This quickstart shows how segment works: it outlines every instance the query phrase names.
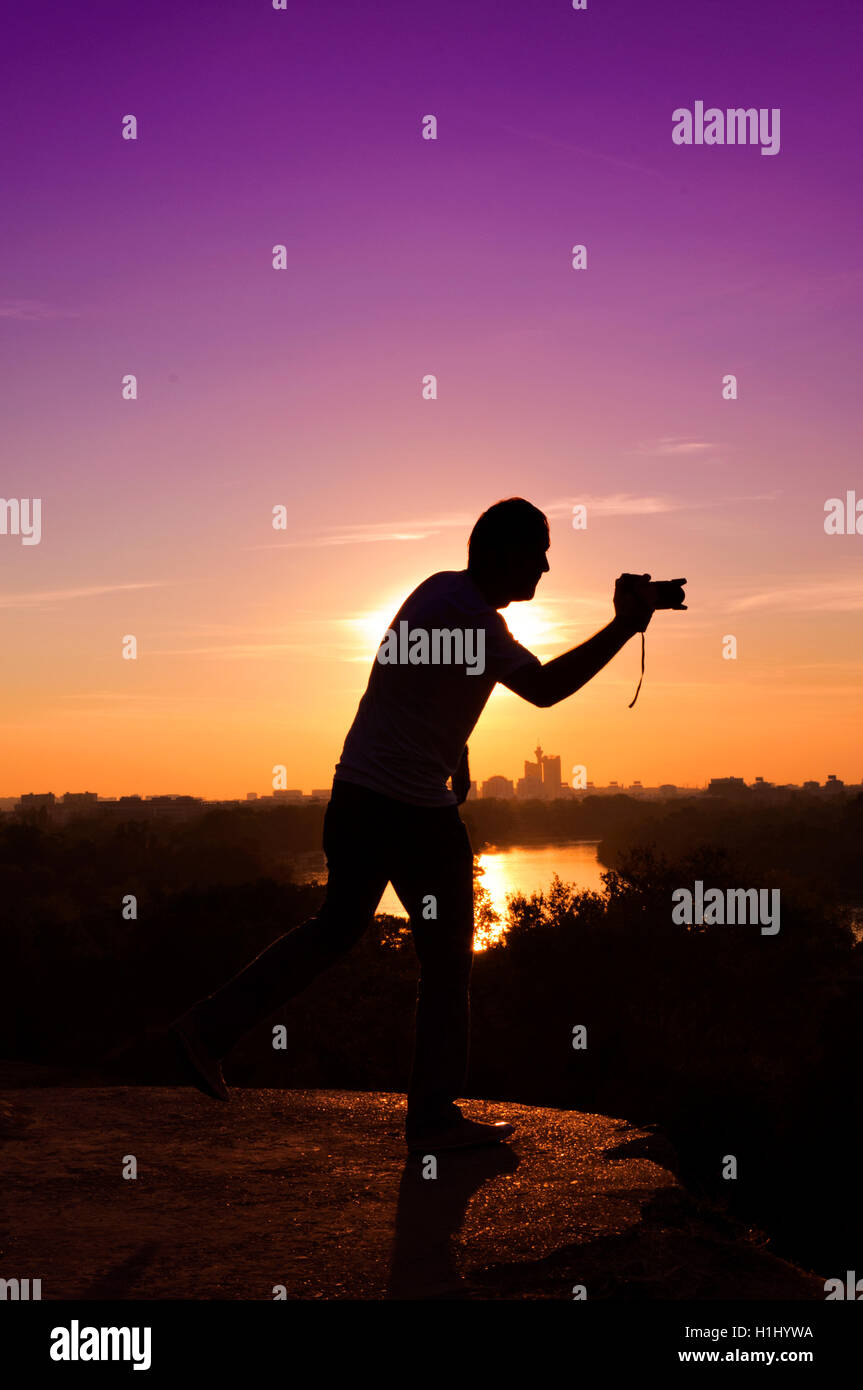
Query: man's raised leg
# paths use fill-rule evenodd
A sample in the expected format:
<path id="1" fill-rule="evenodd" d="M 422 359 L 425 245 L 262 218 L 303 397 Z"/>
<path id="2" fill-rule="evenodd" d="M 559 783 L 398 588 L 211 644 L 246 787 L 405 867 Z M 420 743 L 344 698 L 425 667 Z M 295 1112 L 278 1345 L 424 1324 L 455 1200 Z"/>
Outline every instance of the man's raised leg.
<path id="1" fill-rule="evenodd" d="M 386 865 L 388 854 L 387 829 L 357 788 L 343 794 L 337 783 L 325 816 L 324 841 L 329 873 L 325 903 L 317 914 L 277 939 L 221 988 L 200 1001 L 172 1026 L 204 1091 L 221 1099 L 228 1098 L 219 1062 L 246 1033 L 297 994 L 352 947 L 368 927 L 388 881 Z"/>

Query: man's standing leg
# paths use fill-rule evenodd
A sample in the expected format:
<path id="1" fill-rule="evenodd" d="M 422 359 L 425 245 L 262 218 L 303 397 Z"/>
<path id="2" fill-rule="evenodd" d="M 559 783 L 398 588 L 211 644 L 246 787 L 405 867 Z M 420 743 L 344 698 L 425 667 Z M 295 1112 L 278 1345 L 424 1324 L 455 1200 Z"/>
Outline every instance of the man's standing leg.
<path id="1" fill-rule="evenodd" d="M 392 882 L 409 914 L 420 967 L 417 1001 L 415 1050 L 408 1096 L 406 1136 L 409 1147 L 416 1149 L 427 1144 L 454 1147 L 506 1139 L 514 1130 L 510 1124 L 487 1125 L 465 1120 L 454 1099 L 464 1091 L 468 1063 L 470 1022 L 469 985 L 473 954 L 473 855 L 467 831 L 455 808 L 411 808 L 403 818 Z"/>

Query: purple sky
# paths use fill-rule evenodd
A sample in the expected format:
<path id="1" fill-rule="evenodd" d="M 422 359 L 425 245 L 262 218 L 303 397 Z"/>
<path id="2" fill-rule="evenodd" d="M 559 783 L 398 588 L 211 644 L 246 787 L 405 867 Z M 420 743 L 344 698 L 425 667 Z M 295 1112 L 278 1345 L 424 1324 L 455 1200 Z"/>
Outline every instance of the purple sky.
<path id="1" fill-rule="evenodd" d="M 299 786 L 326 785 L 365 675 L 339 624 L 361 624 L 433 569 L 459 567 L 471 517 L 512 491 L 557 510 L 543 657 L 595 630 L 615 573 L 632 567 L 690 576 L 694 609 L 655 637 L 653 663 L 664 703 L 604 734 L 601 705 L 587 697 L 576 735 L 572 708 L 537 715 L 503 696 L 489 711 L 479 775 L 517 772 L 508 749 L 542 743 L 606 777 L 691 781 L 736 770 L 783 778 L 863 773 L 849 740 L 858 720 L 861 538 L 825 538 L 823 501 L 863 483 L 859 451 L 860 309 L 859 6 L 764 3 L 534 3 L 336 4 L 182 3 L 18 6 L 5 20 L 1 337 L 4 396 L 3 497 L 42 497 L 45 535 L 37 548 L 0 535 L 4 646 L 15 670 L 5 705 L 19 760 L 5 793 L 98 781 L 100 791 L 265 789 L 270 764 L 291 763 Z M 701 99 L 708 105 L 781 108 L 781 153 L 765 158 L 756 147 L 675 147 L 671 111 Z M 567 527 L 566 504 L 588 497 L 607 520 L 578 540 Z M 717 658 L 721 635 L 743 625 L 747 652 L 733 672 Z M 119 637 L 138 632 L 143 653 L 134 671 L 118 661 Z M 289 506 L 289 535 L 271 531 L 273 504 Z M 588 245 L 588 271 L 570 269 L 569 247 Z M 738 374 L 740 399 L 721 400 L 723 373 Z M 440 399 L 422 402 L 419 381 L 436 372 Z M 121 401 L 120 379 L 136 372 L 140 399 Z M 438 141 L 420 140 L 422 116 L 438 117 Z M 272 245 L 288 246 L 288 271 L 271 269 Z M 604 687 L 628 689 L 635 656 Z M 139 119 L 138 141 L 120 139 L 127 113 Z M 389 541 L 409 524 L 422 541 Z"/>

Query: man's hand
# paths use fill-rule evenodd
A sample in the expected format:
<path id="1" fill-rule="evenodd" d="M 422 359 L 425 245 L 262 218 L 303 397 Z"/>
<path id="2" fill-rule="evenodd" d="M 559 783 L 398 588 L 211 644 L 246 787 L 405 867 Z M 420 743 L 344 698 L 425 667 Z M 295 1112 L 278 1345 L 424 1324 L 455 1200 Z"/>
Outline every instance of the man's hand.
<path id="1" fill-rule="evenodd" d="M 627 575 L 622 575 L 616 580 L 614 594 L 614 605 L 616 620 L 634 633 L 645 631 L 655 610 L 649 589 L 650 575 Z"/>
<path id="2" fill-rule="evenodd" d="M 459 805 L 464 803 L 470 791 L 470 775 L 468 757 L 468 749 L 466 745 L 456 771 L 452 774 L 451 781 L 453 791 Z"/>
<path id="3" fill-rule="evenodd" d="M 596 675 L 637 632 L 644 632 L 654 612 L 654 603 L 649 589 L 650 575 L 633 576 L 625 575 L 616 580 L 614 595 L 615 618 L 587 641 L 549 662 L 541 665 L 534 658 L 503 678 L 502 683 L 516 694 L 538 707 L 547 708 L 572 695 Z"/>

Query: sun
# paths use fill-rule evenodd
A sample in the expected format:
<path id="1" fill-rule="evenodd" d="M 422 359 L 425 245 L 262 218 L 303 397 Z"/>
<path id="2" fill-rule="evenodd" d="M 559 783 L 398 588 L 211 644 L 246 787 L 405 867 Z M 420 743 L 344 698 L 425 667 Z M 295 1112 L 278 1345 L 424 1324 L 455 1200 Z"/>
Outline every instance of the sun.
<path id="1" fill-rule="evenodd" d="M 367 655 L 370 659 L 374 657 L 387 630 L 403 602 L 403 596 L 391 600 L 389 604 L 361 612 L 349 621 L 358 641 L 362 645 L 363 657 Z"/>
<path id="2" fill-rule="evenodd" d="M 540 603 L 530 602 L 512 604 L 503 611 L 503 616 L 510 631 L 517 641 L 532 651 L 536 648 L 547 646 L 554 642 L 554 624 L 549 610 Z"/>
<path id="3" fill-rule="evenodd" d="M 556 640 L 556 625 L 549 607 L 535 601 L 512 604 L 501 613 L 515 639 L 531 651 L 555 645 Z M 360 659 L 373 659 L 387 630 L 404 601 L 403 596 L 395 596 L 387 603 L 358 613 L 347 621 L 361 653 Z"/>

